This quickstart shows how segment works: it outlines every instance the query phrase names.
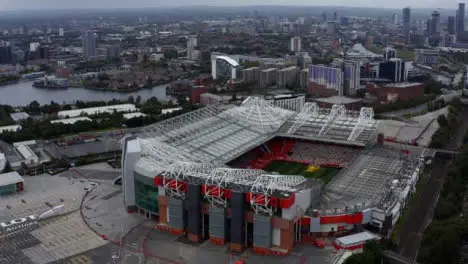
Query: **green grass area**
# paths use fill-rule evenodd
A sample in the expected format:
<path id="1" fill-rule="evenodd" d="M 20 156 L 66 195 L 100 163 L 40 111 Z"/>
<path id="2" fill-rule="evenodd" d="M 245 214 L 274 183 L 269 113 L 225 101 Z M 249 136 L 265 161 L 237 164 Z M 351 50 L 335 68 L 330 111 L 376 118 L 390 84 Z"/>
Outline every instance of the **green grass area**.
<path id="1" fill-rule="evenodd" d="M 282 175 L 301 175 L 307 178 L 313 178 L 322 180 L 325 184 L 329 183 L 334 176 L 341 170 L 337 168 L 329 168 L 321 167 L 318 171 L 312 172 L 307 172 L 308 165 L 299 163 L 292 162 L 286 161 L 278 160 L 270 163 L 264 170 L 270 172 L 276 172 Z"/>
<path id="2" fill-rule="evenodd" d="M 423 172 L 423 173 L 420 177 L 417 184 L 416 185 L 416 192 L 411 196 L 410 200 L 403 211 L 402 215 L 401 215 L 396 224 L 391 235 L 391 238 L 394 243 L 398 245 L 400 241 L 400 235 L 402 227 L 407 220 L 409 216 L 409 214 L 413 207 L 416 205 L 423 190 L 425 185 L 426 185 L 430 178 L 430 171 L 427 170 Z"/>

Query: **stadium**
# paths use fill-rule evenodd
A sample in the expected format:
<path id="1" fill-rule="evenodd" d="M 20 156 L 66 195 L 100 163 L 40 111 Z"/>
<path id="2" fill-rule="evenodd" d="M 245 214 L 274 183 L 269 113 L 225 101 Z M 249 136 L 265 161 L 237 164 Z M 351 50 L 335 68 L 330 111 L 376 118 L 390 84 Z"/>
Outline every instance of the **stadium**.
<path id="1" fill-rule="evenodd" d="M 218 105 L 206 107 L 148 126 L 143 137 L 127 137 L 124 142 L 122 164 L 122 180 L 125 205 L 129 213 L 138 212 L 150 219 L 154 219 L 157 227 L 194 242 L 209 240 L 214 244 L 228 245 L 231 251 L 241 251 L 250 246 L 258 254 L 288 254 L 299 242 L 311 242 L 324 237 L 334 237 L 361 232 L 365 226 L 372 226 L 384 232 L 392 229 L 411 195 L 415 190 L 416 183 L 424 168 L 425 160 L 435 154 L 426 149 L 392 147 L 384 145 L 383 135 L 378 134 L 378 121 L 373 118 L 373 109 L 364 107 L 359 111 L 349 111 L 342 105 L 333 105 L 331 109 L 320 108 L 314 103 L 305 103 L 303 97 L 267 101 L 256 97 L 248 97 L 239 105 Z M 357 246 L 351 245 L 334 245 L 338 248 Z"/>

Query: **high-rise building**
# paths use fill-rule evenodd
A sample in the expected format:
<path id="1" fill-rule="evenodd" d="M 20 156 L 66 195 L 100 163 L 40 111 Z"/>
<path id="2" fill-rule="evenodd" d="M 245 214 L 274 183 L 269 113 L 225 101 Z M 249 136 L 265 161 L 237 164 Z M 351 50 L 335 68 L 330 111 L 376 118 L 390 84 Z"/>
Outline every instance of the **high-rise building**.
<path id="1" fill-rule="evenodd" d="M 297 36 L 296 37 L 292 37 L 290 43 L 290 51 L 293 52 L 299 52 L 301 51 L 301 47 L 302 43 L 301 42 L 301 38 Z"/>
<path id="2" fill-rule="evenodd" d="M 458 9 L 456 15 L 456 31 L 457 37 L 461 35 L 462 35 L 465 30 L 464 22 L 465 10 L 465 4 L 463 3 L 459 3 L 458 5 Z"/>
<path id="3" fill-rule="evenodd" d="M 326 12 L 323 12 L 322 15 L 322 19 L 323 21 L 327 21 L 327 16 Z"/>
<path id="4" fill-rule="evenodd" d="M 59 36 L 62 37 L 64 36 L 64 29 L 65 28 L 61 27 L 59 29 Z"/>
<path id="5" fill-rule="evenodd" d="M 189 37 L 187 40 L 187 55 L 188 59 L 193 60 L 198 60 L 199 58 L 200 53 L 197 49 L 198 45 L 198 41 L 197 37 Z"/>
<path id="6" fill-rule="evenodd" d="M 404 82 L 406 80 L 405 69 L 405 64 L 401 59 L 395 58 L 391 59 L 387 61 L 379 63 L 379 77 L 382 78 L 391 80 L 391 81 L 396 83 L 400 82 Z"/>
<path id="7" fill-rule="evenodd" d="M 97 56 L 97 48 L 96 44 L 97 36 L 95 32 L 90 30 L 87 30 L 82 33 L 82 41 L 83 57 L 85 60 L 89 60 Z"/>
<path id="8" fill-rule="evenodd" d="M 453 16 L 449 16 L 448 19 L 447 26 L 447 30 L 450 35 L 456 34 L 454 33 L 456 32 L 455 29 L 456 29 L 455 22 L 455 17 Z"/>
<path id="9" fill-rule="evenodd" d="M 335 34 L 337 26 L 337 23 L 334 21 L 329 21 L 327 25 L 327 33 L 330 34 Z"/>
<path id="10" fill-rule="evenodd" d="M 436 11 L 433 11 L 432 15 L 431 24 L 431 36 L 434 37 L 440 37 L 440 32 L 441 34 L 440 27 L 440 13 Z"/>
<path id="11" fill-rule="evenodd" d="M 455 17 L 453 16 L 449 16 L 447 20 L 447 32 L 451 35 L 455 34 Z"/>
<path id="12" fill-rule="evenodd" d="M 333 14 L 333 19 L 334 21 L 338 21 L 338 14 L 339 13 L 335 12 Z"/>
<path id="13" fill-rule="evenodd" d="M 410 41 L 409 40 L 410 31 L 411 25 L 411 9 L 408 7 L 404 8 L 403 9 L 402 15 L 403 23 L 403 35 L 406 42 Z"/>
<path id="14" fill-rule="evenodd" d="M 399 19 L 398 14 L 393 14 L 392 17 L 392 21 L 393 25 L 398 25 L 399 21 Z"/>

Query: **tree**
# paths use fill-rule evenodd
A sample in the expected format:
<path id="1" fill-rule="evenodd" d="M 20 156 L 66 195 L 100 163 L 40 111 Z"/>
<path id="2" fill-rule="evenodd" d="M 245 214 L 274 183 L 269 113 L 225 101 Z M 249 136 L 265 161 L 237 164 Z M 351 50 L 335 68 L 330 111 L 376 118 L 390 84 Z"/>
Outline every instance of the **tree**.
<path id="1" fill-rule="evenodd" d="M 130 95 L 128 98 L 128 102 L 131 104 L 134 104 L 134 100 L 135 101 L 133 96 Z"/>
<path id="2" fill-rule="evenodd" d="M 141 97 L 139 94 L 136 98 L 135 103 L 136 105 L 140 105 L 141 101 Z"/>
<path id="3" fill-rule="evenodd" d="M 31 102 L 28 107 L 29 113 L 39 113 L 41 112 L 40 108 L 40 104 L 35 100 Z"/>

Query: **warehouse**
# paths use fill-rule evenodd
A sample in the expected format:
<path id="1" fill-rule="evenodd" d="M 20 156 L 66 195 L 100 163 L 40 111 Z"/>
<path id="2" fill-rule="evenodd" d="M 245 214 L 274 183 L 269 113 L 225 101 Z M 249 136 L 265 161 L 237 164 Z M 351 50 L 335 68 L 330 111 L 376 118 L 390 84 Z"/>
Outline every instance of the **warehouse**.
<path id="1" fill-rule="evenodd" d="M 16 172 L 10 172 L 8 173 L 0 174 L 0 196 L 5 195 L 11 194 L 23 191 L 24 189 L 24 179 Z"/>
<path id="2" fill-rule="evenodd" d="M 16 147 L 16 148 L 21 155 L 24 159 L 24 163 L 27 165 L 32 164 L 36 164 L 39 162 L 39 158 L 29 146 L 25 145 L 20 145 Z"/>
<path id="3" fill-rule="evenodd" d="M 16 132 L 22 129 L 23 128 L 19 125 L 11 125 L 9 126 L 4 126 L 0 127 L 0 134 L 4 132 Z"/>
<path id="4" fill-rule="evenodd" d="M 71 118 L 78 117 L 82 115 L 94 115 L 104 113 L 113 113 L 114 111 L 119 112 L 133 112 L 137 111 L 137 109 L 134 104 L 123 104 L 119 105 L 116 105 L 97 107 L 78 109 L 59 111 L 57 115 L 58 115 L 59 118 Z"/>
<path id="5" fill-rule="evenodd" d="M 56 120 L 52 120 L 51 123 L 54 124 L 60 123 L 61 124 L 73 124 L 79 121 L 87 121 L 92 122 L 92 119 L 91 119 L 87 117 L 76 117 L 74 118 L 69 118 Z"/>

